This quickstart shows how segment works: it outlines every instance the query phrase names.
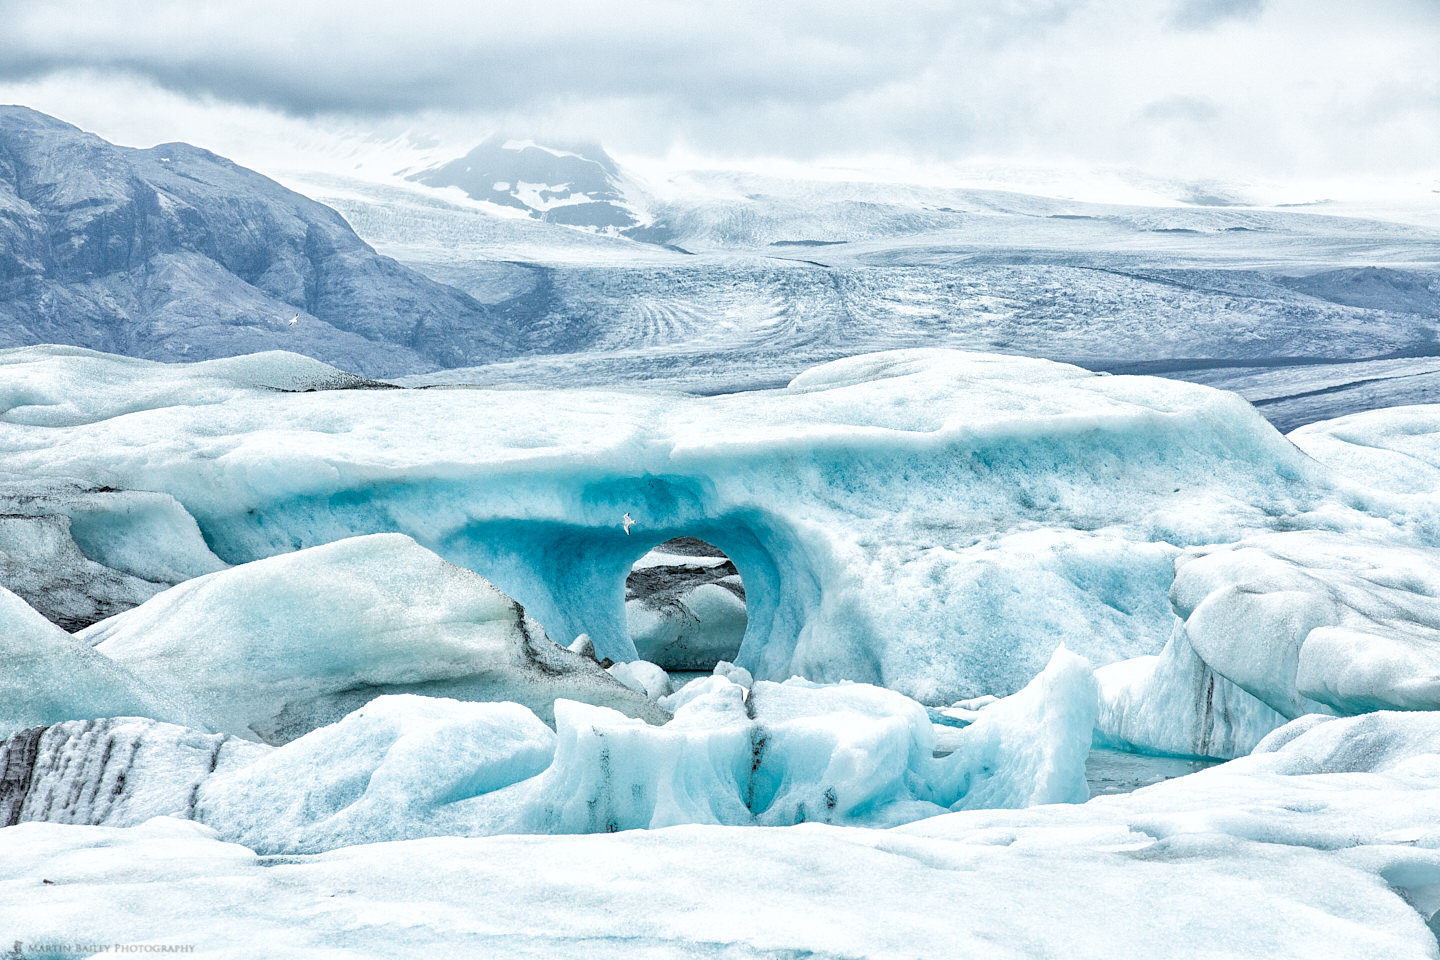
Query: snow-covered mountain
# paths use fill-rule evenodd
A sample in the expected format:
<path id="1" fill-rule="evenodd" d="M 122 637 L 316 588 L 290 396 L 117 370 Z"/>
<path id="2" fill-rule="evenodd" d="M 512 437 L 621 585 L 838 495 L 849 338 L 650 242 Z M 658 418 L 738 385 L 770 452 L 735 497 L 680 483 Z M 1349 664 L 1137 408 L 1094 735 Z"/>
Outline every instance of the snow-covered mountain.
<path id="1" fill-rule="evenodd" d="M 615 161 L 597 144 L 550 146 L 493 134 L 463 156 L 410 175 L 409 180 L 430 186 L 458 188 L 471 198 L 520 211 L 533 218 L 552 223 L 603 231 L 617 231 L 640 226 L 643 216 L 634 209 Z"/>

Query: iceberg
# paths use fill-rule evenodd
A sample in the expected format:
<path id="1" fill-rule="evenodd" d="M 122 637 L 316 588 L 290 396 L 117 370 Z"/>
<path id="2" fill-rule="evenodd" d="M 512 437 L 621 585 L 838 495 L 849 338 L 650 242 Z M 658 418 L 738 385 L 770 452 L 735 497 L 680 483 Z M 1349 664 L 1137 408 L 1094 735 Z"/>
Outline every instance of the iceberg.
<path id="1" fill-rule="evenodd" d="M 1094 736 L 1098 744 L 1165 755 L 1226 760 L 1250 753 L 1271 731 L 1284 724 L 1288 718 L 1217 673 L 1197 655 L 1190 645 L 1183 622 L 1178 623 L 1161 653 L 1118 662 L 1095 671 L 1100 690 L 1100 707 Z"/>
<path id="2" fill-rule="evenodd" d="M 1099 673 L 1104 695 L 1099 727 L 1101 740 L 1154 751 L 1227 759 L 1245 754 L 1275 728 L 1304 714 L 1354 714 L 1375 710 L 1438 710 L 1440 699 L 1440 549 L 1371 543 L 1358 535 L 1297 531 L 1190 550 L 1178 559 L 1171 595 L 1178 623 L 1162 654 L 1106 666 Z"/>
<path id="3" fill-rule="evenodd" d="M 635 563 L 626 581 L 626 627 L 639 657 L 669 670 L 711 670 L 718 661 L 732 661 L 741 646 L 747 623 L 744 588 L 733 562 L 708 544 L 690 538 L 679 538 L 657 546 Z"/>
<path id="4" fill-rule="evenodd" d="M 1299 716 L 1312 713 L 1353 714 L 1382 709 L 1440 710 L 1440 550 L 1370 542 L 1361 536 L 1309 531 L 1265 535 L 1226 545 L 1191 549 L 1179 558 L 1171 597 L 1179 622 L 1162 655 L 1113 664 L 1100 670 L 1104 705 L 1099 727 L 1103 739 L 1155 751 L 1229 758 L 1249 752 L 1268 732 Z"/>
<path id="5" fill-rule="evenodd" d="M 1062 647 L 1056 651 L 1046 669 L 1019 693 L 987 705 L 957 739 L 956 750 L 945 762 L 939 792 L 950 809 L 1015 808 L 1052 803 L 1081 803 L 1089 798 L 1084 769 L 1099 711 L 1099 687 L 1090 663 Z"/>
<path id="6" fill-rule="evenodd" d="M 927 710 L 901 694 L 865 684 L 759 681 L 750 690 L 718 674 L 693 681 L 669 701 L 675 718 L 656 726 L 603 706 L 556 700 L 553 731 L 528 708 L 513 702 L 471 702 L 406 694 L 378 696 L 344 718 L 277 747 L 139 718 L 74 721 L 23 731 L 0 743 L 0 810 L 13 822 L 42 821 L 130 826 L 159 815 L 197 819 L 228 839 L 264 853 L 314 853 L 352 845 L 427 837 L 531 833 L 601 833 L 682 825 L 789 826 L 807 822 L 886 827 L 955 810 L 1085 801 L 1085 766 L 1097 707 L 1095 683 L 1087 662 L 1061 648 L 1045 671 L 1021 692 L 991 705 L 974 724 L 956 733 L 954 751 L 938 751 Z"/>
<path id="7" fill-rule="evenodd" d="M 1359 538 L 1319 533 L 1284 533 L 1193 553 L 1178 564 L 1174 594 L 1195 651 L 1220 673 L 1289 718 L 1316 711 L 1348 714 L 1380 709 L 1440 709 L 1440 550 L 1368 543 Z"/>
<path id="8" fill-rule="evenodd" d="M 471 836 L 504 833 L 600 833 L 690 824 L 787 825 L 810 822 L 888 826 L 957 809 L 1085 801 L 1085 767 L 1096 710 L 1095 684 L 1087 663 L 1062 649 L 1026 690 L 994 705 L 961 736 L 958 750 L 938 758 L 926 709 L 895 692 L 864 684 L 760 681 L 750 691 L 718 674 L 691 682 L 683 699 L 670 698 L 675 718 L 660 727 L 595 704 L 557 700 L 554 732 L 517 704 L 479 704 L 409 696 L 382 696 L 335 724 L 315 730 L 242 769 L 204 781 L 192 814 L 228 838 L 265 852 L 309 853 L 346 845 L 438 835 Z"/>
<path id="9" fill-rule="evenodd" d="M 656 664 L 643 660 L 633 660 L 608 667 L 607 672 L 626 687 L 653 700 L 659 701 L 670 695 L 672 691 L 670 678 L 664 670 Z"/>
<path id="10" fill-rule="evenodd" d="M 382 693 L 416 693 L 470 700 L 519 702 L 548 720 L 557 696 L 597 702 L 658 722 L 669 718 L 664 710 L 610 678 L 594 661 L 554 645 L 521 607 L 475 573 L 449 564 L 401 534 L 376 534 L 285 554 L 184 581 L 133 609 L 91 626 L 76 636 L 100 653 L 158 688 L 181 692 L 203 707 L 206 724 L 213 730 L 279 744 L 340 718 Z"/>

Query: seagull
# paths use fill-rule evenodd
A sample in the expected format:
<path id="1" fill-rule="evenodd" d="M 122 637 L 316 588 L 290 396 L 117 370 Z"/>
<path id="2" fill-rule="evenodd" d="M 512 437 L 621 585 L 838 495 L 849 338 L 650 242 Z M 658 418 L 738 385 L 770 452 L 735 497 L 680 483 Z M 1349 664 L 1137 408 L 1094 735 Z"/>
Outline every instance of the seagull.
<path id="1" fill-rule="evenodd" d="M 300 318 L 299 314 L 295 314 L 288 322 L 289 326 L 293 326 L 297 324 Z"/>
<path id="2" fill-rule="evenodd" d="M 628 512 L 626 512 L 621 521 L 626 535 L 630 535 L 630 529 L 637 522 L 633 520 Z"/>

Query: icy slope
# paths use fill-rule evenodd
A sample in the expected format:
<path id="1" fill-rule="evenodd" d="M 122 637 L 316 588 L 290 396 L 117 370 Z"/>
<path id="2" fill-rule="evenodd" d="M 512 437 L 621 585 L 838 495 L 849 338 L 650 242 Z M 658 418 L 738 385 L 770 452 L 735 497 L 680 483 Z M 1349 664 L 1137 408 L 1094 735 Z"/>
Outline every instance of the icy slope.
<path id="1" fill-rule="evenodd" d="M 0 394 L 0 422 L 38 426 L 72 426 L 120 416 L 132 412 L 176 405 L 204 405 L 221 403 L 243 390 L 296 392 L 373 387 L 382 385 L 298 354 L 279 350 L 184 364 L 121 357 L 78 347 L 48 345 L 0 351 L 3 390 Z"/>
<path id="2" fill-rule="evenodd" d="M 1372 411 L 1318 423 L 1294 431 L 1288 436 L 1299 448 L 1315 459 L 1363 483 L 1403 493 L 1435 496 L 1440 490 L 1440 403 Z"/>
<path id="3" fill-rule="evenodd" d="M 133 830 L 28 823 L 0 832 L 0 925 L 22 941 L 197 943 L 196 956 L 333 956 L 336 942 L 358 957 L 394 957 L 397 953 L 537 957 L 583 953 L 598 958 L 671 957 L 757 958 L 791 954 L 952 959 L 957 956 L 1109 960 L 1113 957 L 1308 960 L 1434 960 L 1440 818 L 1433 719 L 1420 715 L 1382 714 L 1305 728 L 1280 749 L 1123 796 L 1015 811 L 969 811 L 885 831 L 809 824 L 785 830 L 692 826 L 581 837 L 442 838 L 352 847 L 317 856 L 262 857 L 193 823 L 160 819 Z M 1358 735 L 1370 758 L 1335 751 L 1336 734 Z"/>
<path id="4" fill-rule="evenodd" d="M 557 696 L 609 705 L 656 722 L 667 718 L 665 712 L 610 678 L 592 661 L 555 646 L 514 601 L 470 571 L 454 567 L 400 534 L 384 534 L 347 540 L 258 561 L 187 581 L 135 608 L 87 628 L 77 638 L 159 688 L 183 692 L 202 706 L 206 724 L 217 731 L 281 743 L 340 718 L 381 693 L 409 692 L 471 700 L 508 700 L 523 703 L 548 719 Z"/>
<path id="5" fill-rule="evenodd" d="M 12 593 L 0 587 L 0 709 L 0 737 L 28 728 L 74 719 L 90 719 L 110 716 L 139 715 L 199 725 L 198 714 L 179 694 L 159 689 L 55 626 Z"/>
<path id="6" fill-rule="evenodd" d="M 490 580 L 563 641 L 589 633 L 601 658 L 633 659 L 624 613 L 624 582 L 632 564 L 653 545 L 679 535 L 697 536 L 726 551 L 745 581 L 749 618 L 739 661 L 759 678 L 879 681 L 930 704 L 1018 689 L 1040 670 L 1059 641 L 1098 664 L 1159 650 L 1174 621 L 1167 595 L 1181 547 L 1228 542 L 1277 529 L 1360 531 L 1375 542 L 1440 543 L 1440 516 L 1433 499 L 1372 491 L 1330 473 L 1296 450 L 1235 395 L 1155 378 L 1102 376 L 1044 361 L 923 349 L 865 356 L 813 369 L 784 390 L 707 398 L 582 390 L 406 390 L 287 393 L 238 389 L 222 404 L 163 406 L 62 428 L 0 423 L 0 448 L 13 471 L 58 472 L 119 488 L 164 491 L 184 505 L 223 560 L 242 562 L 365 533 L 397 530 Z M 48 404 L 76 390 L 79 380 L 2 367 Z M 99 389 L 110 398 L 145 392 L 149 371 L 128 370 Z M 627 537 L 619 523 L 627 511 L 638 523 Z"/>

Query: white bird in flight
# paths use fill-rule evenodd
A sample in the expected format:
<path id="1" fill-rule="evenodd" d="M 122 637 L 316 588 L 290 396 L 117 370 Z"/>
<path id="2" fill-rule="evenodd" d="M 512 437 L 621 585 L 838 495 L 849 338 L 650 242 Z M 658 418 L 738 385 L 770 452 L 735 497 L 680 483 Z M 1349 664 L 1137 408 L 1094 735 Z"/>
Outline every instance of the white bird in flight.
<path id="1" fill-rule="evenodd" d="M 297 324 L 300 318 L 299 314 L 295 314 L 288 322 L 289 325 L 292 326 Z"/>
<path id="2" fill-rule="evenodd" d="M 625 534 L 629 536 L 631 527 L 637 522 L 633 520 L 628 512 L 623 515 L 622 524 Z"/>

